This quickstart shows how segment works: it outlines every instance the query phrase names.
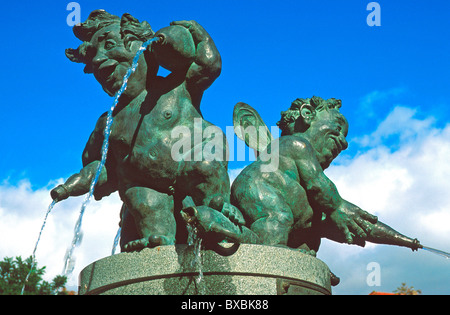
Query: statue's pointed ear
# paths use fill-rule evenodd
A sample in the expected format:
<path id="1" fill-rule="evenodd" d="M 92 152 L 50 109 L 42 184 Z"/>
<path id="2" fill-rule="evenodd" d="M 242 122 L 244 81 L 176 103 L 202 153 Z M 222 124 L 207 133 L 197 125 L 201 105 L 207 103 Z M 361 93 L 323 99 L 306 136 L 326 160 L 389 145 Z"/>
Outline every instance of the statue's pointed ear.
<path id="1" fill-rule="evenodd" d="M 83 49 L 87 49 L 85 48 L 89 46 L 85 46 L 81 45 L 78 49 L 75 49 L 69 48 L 65 50 L 66 57 L 73 62 L 80 63 L 85 63 L 86 65 L 84 69 L 84 72 L 88 74 L 91 73 L 93 73 L 92 65 L 90 63 L 86 64 L 85 59 L 80 53 L 80 48 Z"/>
<path id="2" fill-rule="evenodd" d="M 73 62 L 79 63 L 83 63 L 83 62 L 79 53 L 79 51 L 80 50 L 76 49 L 69 48 L 65 50 L 65 54 L 68 59 Z"/>
<path id="3" fill-rule="evenodd" d="M 316 115 L 316 111 L 313 106 L 312 106 L 309 104 L 305 104 L 301 106 L 300 113 L 303 119 L 306 124 L 311 125 L 312 120 L 314 119 Z"/>

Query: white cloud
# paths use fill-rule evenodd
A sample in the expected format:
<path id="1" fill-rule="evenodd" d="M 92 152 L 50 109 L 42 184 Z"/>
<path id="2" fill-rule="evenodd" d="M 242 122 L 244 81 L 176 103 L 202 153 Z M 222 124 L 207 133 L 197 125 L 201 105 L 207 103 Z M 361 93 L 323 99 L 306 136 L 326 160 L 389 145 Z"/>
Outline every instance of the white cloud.
<path id="1" fill-rule="evenodd" d="M 0 258 L 20 256 L 24 258 L 32 255 L 46 212 L 51 202 L 50 189 L 44 188 L 33 190 L 29 181 L 23 180 L 16 185 L 11 185 L 5 182 L 0 185 Z M 113 242 L 118 226 L 121 202 L 116 194 L 99 202 L 92 200 L 85 211 L 82 229 L 84 233 L 84 238 L 80 247 L 75 249 L 76 265 L 73 275 L 68 281 L 68 285 L 72 287 L 77 286 L 77 277 L 82 268 L 95 261 L 111 254 Z M 57 204 L 49 215 L 36 252 L 36 258 L 39 267 L 46 266 L 46 273 L 44 278 L 49 281 L 62 272 L 65 253 L 72 240 L 74 227 L 77 220 L 84 197 L 79 197 L 68 199 Z M 54 187 L 57 182 L 53 181 L 50 187 Z"/>
<path id="2" fill-rule="evenodd" d="M 429 133 L 435 131 L 432 126 L 435 121 L 433 118 L 420 119 L 414 118 L 418 110 L 410 108 L 397 105 L 384 121 L 379 124 L 377 128 L 372 134 L 353 139 L 351 140 L 357 144 L 364 147 L 373 147 L 381 144 L 385 141 L 394 137 L 403 144 L 413 141 L 416 141 L 416 138 L 420 138 Z"/>
<path id="3" fill-rule="evenodd" d="M 416 110 L 398 106 L 392 111 L 373 133 L 362 138 L 352 141 L 353 145 L 361 145 L 367 150 L 352 159 L 344 159 L 340 165 L 330 167 L 327 174 L 333 181 L 344 198 L 377 215 L 379 219 L 405 235 L 418 238 L 422 244 L 444 250 L 450 251 L 450 169 L 450 124 L 442 128 L 434 127 L 434 118 L 416 119 Z M 368 288 L 364 278 L 368 274 L 364 269 L 368 259 L 383 260 L 385 274 L 392 273 L 390 285 L 397 279 L 397 286 L 409 279 L 400 279 L 394 275 L 406 275 L 425 286 L 432 285 L 438 287 L 441 282 L 449 282 L 448 261 L 422 253 L 406 253 L 404 249 L 388 248 L 382 245 L 373 245 L 363 249 L 345 245 L 339 245 L 325 240 L 323 248 L 318 252 L 336 269 L 355 280 L 355 275 L 348 275 L 349 266 L 361 269 L 358 277 L 361 289 L 365 288 L 367 292 L 381 288 Z M 443 272 L 447 275 L 438 279 L 438 283 L 426 284 L 426 278 L 437 272 Z M 392 136 L 397 137 L 395 149 L 385 144 L 386 139 Z M 352 284 L 348 282 L 338 289 L 352 290 Z M 406 263 L 418 269 L 404 270 Z M 382 257 L 388 250 L 391 257 Z M 441 270 L 443 263 L 447 263 L 445 270 Z M 448 285 L 446 291 L 439 293 L 449 293 Z M 416 276 L 419 269 L 422 275 Z M 418 283 L 415 287 L 421 289 Z M 386 290 L 393 291 L 394 287 Z"/>
<path id="4" fill-rule="evenodd" d="M 376 113 L 375 109 L 379 107 L 379 104 L 388 101 L 392 98 L 404 94 L 407 90 L 403 87 L 399 87 L 384 91 L 376 90 L 371 92 L 360 98 L 359 106 L 358 110 L 361 112 L 364 112 L 366 117 L 375 117 Z"/>

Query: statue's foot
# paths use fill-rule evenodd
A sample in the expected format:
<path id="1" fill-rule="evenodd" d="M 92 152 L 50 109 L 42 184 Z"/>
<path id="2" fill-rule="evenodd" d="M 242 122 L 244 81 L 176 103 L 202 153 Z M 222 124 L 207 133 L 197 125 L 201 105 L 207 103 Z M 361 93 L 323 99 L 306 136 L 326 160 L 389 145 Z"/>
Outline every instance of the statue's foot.
<path id="1" fill-rule="evenodd" d="M 315 257 L 317 256 L 317 252 L 314 250 L 310 249 L 308 245 L 306 243 L 296 248 L 302 253 L 307 254 L 312 256 Z"/>
<path id="2" fill-rule="evenodd" d="M 299 249 L 300 252 L 311 256 L 316 257 L 317 255 L 317 254 L 315 250 Z"/>
<path id="3" fill-rule="evenodd" d="M 153 248 L 158 246 L 169 245 L 173 244 L 173 242 L 170 242 L 167 237 L 163 236 L 153 235 L 147 238 L 143 238 L 129 242 L 124 247 L 124 251 L 127 252 L 139 251 L 145 248 Z"/>

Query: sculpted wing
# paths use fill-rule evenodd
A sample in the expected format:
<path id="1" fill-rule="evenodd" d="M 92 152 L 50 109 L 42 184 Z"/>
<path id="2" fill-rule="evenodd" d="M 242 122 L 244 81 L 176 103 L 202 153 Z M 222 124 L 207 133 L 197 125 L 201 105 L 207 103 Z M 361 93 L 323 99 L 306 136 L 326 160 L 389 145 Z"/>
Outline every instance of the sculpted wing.
<path id="1" fill-rule="evenodd" d="M 241 102 L 240 102 L 235 105 L 233 113 L 233 122 L 235 134 L 239 138 L 245 142 L 247 146 L 258 152 L 264 151 L 274 138 L 273 137 L 268 128 L 256 110 L 249 105 Z"/>

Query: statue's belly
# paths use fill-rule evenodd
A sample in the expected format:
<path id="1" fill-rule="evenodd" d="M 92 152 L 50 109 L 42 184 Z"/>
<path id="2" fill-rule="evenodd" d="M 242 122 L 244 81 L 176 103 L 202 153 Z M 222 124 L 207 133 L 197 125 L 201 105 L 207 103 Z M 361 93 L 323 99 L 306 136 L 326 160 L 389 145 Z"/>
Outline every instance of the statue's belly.
<path id="1" fill-rule="evenodd" d="M 162 191 L 168 190 L 174 184 L 183 162 L 175 146 L 180 140 L 180 136 L 184 139 L 189 138 L 189 145 L 183 147 L 183 153 L 195 146 L 196 134 L 202 143 L 203 131 L 210 123 L 205 122 L 191 104 L 182 98 L 175 102 L 169 101 L 167 97 L 147 114 L 143 109 L 138 111 L 133 108 L 127 108 L 123 111 L 113 132 L 115 151 L 118 155 L 118 173 L 126 186 L 139 185 Z"/>
<path id="2" fill-rule="evenodd" d="M 165 189 L 174 184 L 178 172 L 179 162 L 173 159 L 171 154 L 171 150 L 174 140 L 172 140 L 170 134 L 160 134 L 154 138 L 140 144 L 136 144 L 132 149 L 131 153 L 127 158 L 124 164 L 124 176 L 130 180 L 151 188 L 160 189 Z"/>

